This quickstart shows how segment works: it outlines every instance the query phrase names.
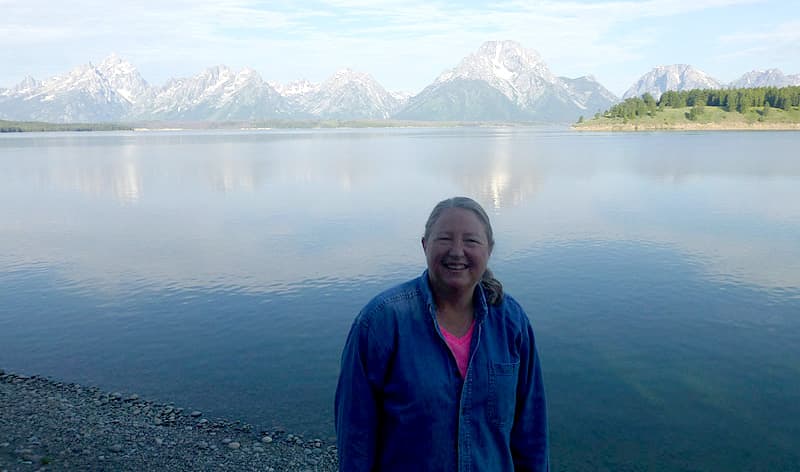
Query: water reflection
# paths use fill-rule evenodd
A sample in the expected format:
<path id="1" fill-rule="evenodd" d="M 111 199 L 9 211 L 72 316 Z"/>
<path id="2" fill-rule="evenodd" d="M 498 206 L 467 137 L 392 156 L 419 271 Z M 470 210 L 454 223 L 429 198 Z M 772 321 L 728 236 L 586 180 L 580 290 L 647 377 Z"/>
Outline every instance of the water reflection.
<path id="1" fill-rule="evenodd" d="M 344 278 L 368 276 L 383 267 L 420 265 L 418 237 L 428 208 L 438 199 L 455 194 L 474 195 L 492 212 L 499 240 L 495 259 L 513 259 L 545 243 L 585 239 L 641 241 L 673 246 L 703 262 L 710 277 L 733 277 L 774 289 L 800 286 L 800 270 L 795 242 L 800 231 L 799 179 L 800 162 L 785 152 L 796 147 L 797 133 L 574 134 L 556 130 L 504 129 L 450 129 L 442 130 L 364 130 L 63 135 L 39 135 L 0 140 L 0 166 L 7 225 L 0 239 L 10 250 L 3 256 L 11 262 L 46 261 L 68 268 L 68 277 L 78 280 L 151 279 L 154 284 L 209 285 L 220 280 L 255 291 L 289 287 L 310 278 Z"/>

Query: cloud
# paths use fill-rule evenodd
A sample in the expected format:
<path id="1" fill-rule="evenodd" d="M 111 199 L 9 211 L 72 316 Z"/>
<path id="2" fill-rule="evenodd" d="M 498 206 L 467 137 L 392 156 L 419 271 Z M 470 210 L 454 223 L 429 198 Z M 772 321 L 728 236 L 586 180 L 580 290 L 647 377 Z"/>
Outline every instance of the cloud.
<path id="1" fill-rule="evenodd" d="M 724 43 L 762 43 L 766 44 L 785 43 L 795 43 L 800 42 L 800 20 L 794 20 L 780 24 L 776 27 L 756 32 L 748 32 L 723 35 L 719 40 Z"/>
<path id="2" fill-rule="evenodd" d="M 723 35 L 718 39 L 719 43 L 731 49 L 731 52 L 721 55 L 720 59 L 745 59 L 751 62 L 768 62 L 763 66 L 774 67 L 780 65 L 791 68 L 788 72 L 798 72 L 796 59 L 800 53 L 800 20 L 793 20 L 774 26 L 762 27 L 755 31 L 743 32 Z"/>

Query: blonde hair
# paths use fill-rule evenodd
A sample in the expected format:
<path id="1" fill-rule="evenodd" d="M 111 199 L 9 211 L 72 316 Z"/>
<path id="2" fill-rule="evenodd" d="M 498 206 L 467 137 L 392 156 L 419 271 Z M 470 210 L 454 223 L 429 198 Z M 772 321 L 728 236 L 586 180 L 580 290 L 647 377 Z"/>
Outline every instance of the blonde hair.
<path id="1" fill-rule="evenodd" d="M 478 202 L 470 198 L 461 196 L 457 196 L 439 202 L 432 210 L 425 225 L 424 239 L 428 239 L 433 226 L 444 210 L 452 208 L 458 208 L 471 211 L 476 215 L 484 228 L 487 236 L 490 252 L 494 246 L 493 232 L 488 215 Z M 488 267 L 483 274 L 480 282 L 484 290 L 488 304 L 499 305 L 503 297 L 503 288 L 501 282 L 495 278 L 491 270 Z"/>

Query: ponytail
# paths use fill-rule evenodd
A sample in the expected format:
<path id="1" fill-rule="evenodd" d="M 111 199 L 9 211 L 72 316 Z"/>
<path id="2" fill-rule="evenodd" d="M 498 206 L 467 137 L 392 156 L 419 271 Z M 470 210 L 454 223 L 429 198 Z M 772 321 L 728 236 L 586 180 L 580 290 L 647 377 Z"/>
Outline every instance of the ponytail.
<path id="1" fill-rule="evenodd" d="M 491 305 L 498 305 L 502 302 L 503 296 L 503 288 L 501 282 L 495 278 L 491 270 L 487 268 L 483 274 L 480 283 L 484 290 L 487 303 Z"/>

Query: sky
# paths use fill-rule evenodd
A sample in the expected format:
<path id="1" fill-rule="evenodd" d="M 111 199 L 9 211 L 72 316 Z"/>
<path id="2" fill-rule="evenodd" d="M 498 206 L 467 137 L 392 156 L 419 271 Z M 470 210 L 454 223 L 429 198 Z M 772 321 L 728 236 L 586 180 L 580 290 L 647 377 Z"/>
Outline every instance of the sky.
<path id="1" fill-rule="evenodd" d="M 654 66 L 672 64 L 690 64 L 726 84 L 751 70 L 778 68 L 787 74 L 800 74 L 800 3 L 796 0 L 500 0 L 492 2 L 420 0 L 304 0 L 288 1 L 232 0 L 150 0 L 109 2 L 105 0 L 46 1 L 38 0 L 0 0 L 0 87 L 11 87 L 28 75 L 43 80 L 89 62 L 98 63 L 113 52 L 133 64 L 151 85 L 162 85 L 168 78 L 193 76 L 208 67 L 223 64 L 236 70 L 251 66 L 267 81 L 285 82 L 304 79 L 319 83 L 344 66 L 371 75 L 388 90 L 418 93 L 438 76 L 489 40 L 513 40 L 539 53 L 554 74 L 573 78 L 590 74 L 618 97 Z"/>

